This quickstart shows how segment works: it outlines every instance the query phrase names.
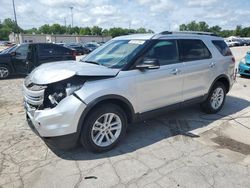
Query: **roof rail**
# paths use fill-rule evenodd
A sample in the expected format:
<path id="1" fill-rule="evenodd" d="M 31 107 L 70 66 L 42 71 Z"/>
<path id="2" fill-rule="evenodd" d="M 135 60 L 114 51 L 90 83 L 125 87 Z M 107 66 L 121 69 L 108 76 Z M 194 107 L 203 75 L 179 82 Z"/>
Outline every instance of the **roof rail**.
<path id="1" fill-rule="evenodd" d="M 163 35 L 172 34 L 191 34 L 202 35 L 217 36 L 219 36 L 213 33 L 209 32 L 194 31 L 164 31 L 160 33 L 158 33 Z"/>

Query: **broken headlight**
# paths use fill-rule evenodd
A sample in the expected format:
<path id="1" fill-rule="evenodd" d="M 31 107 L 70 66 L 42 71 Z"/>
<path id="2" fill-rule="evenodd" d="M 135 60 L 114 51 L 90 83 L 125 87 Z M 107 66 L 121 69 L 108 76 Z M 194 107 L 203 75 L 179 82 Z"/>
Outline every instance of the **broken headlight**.
<path id="1" fill-rule="evenodd" d="M 67 84 L 67 87 L 65 89 L 56 91 L 48 96 L 48 98 L 50 102 L 53 106 L 54 107 L 63 99 L 68 96 L 69 96 L 75 92 L 76 91 L 80 89 L 81 89 L 82 85 L 75 85 Z"/>

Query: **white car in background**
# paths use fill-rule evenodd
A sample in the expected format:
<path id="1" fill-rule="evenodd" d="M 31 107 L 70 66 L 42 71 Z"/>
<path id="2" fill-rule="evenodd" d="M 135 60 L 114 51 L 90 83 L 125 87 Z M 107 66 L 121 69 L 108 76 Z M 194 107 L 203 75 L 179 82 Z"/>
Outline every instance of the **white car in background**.
<path id="1" fill-rule="evenodd" d="M 230 47 L 240 46 L 240 42 L 232 40 L 225 40 L 226 44 Z"/>

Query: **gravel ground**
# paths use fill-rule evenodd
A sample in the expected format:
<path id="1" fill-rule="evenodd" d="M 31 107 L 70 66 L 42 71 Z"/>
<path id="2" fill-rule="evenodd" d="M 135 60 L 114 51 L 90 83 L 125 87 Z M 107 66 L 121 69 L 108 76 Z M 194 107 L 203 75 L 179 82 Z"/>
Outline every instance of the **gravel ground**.
<path id="1" fill-rule="evenodd" d="M 190 107 L 177 111 L 168 113 L 163 116 L 144 122 L 132 125 L 128 131 L 127 135 L 120 145 L 112 151 L 102 154 L 92 154 L 80 147 L 70 151 L 52 150 L 45 145 L 43 141 L 32 132 L 25 121 L 25 114 L 22 104 L 21 84 L 24 78 L 14 78 L 0 81 L 0 187 L 47 187 L 92 187 L 96 188 L 101 187 L 194 187 L 249 187 L 250 183 L 250 95 L 250 79 L 238 77 L 237 81 L 228 96 L 223 110 L 217 115 L 208 115 L 201 113 L 198 105 Z M 237 61 L 241 59 L 250 47 L 238 47 L 232 49 Z"/>

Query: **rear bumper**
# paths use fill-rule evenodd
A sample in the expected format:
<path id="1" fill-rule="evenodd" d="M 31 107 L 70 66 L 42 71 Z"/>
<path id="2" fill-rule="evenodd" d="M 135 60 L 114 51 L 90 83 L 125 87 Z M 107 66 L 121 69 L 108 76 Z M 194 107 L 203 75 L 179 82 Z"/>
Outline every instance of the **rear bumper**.
<path id="1" fill-rule="evenodd" d="M 238 73 L 241 75 L 245 75 L 250 76 L 250 66 L 242 63 L 240 63 L 238 69 Z"/>

